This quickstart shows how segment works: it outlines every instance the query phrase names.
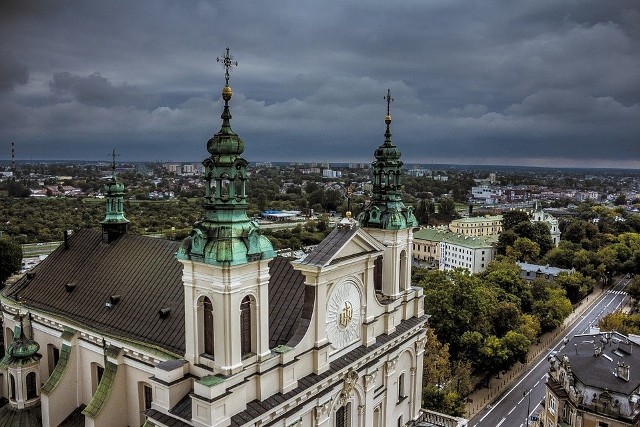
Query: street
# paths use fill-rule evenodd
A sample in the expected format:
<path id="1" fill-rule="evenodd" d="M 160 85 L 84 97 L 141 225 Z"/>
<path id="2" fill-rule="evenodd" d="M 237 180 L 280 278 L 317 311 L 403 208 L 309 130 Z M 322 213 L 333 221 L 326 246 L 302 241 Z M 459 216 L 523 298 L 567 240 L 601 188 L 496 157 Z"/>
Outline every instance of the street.
<path id="1" fill-rule="evenodd" d="M 530 366 L 524 375 L 515 381 L 502 395 L 498 396 L 492 405 L 488 405 L 474 417 L 470 420 L 469 427 L 497 427 L 501 426 L 512 427 L 537 425 L 537 421 L 531 420 L 531 416 L 535 417 L 539 411 L 541 402 L 545 394 L 545 382 L 549 365 L 546 357 L 553 352 L 562 353 L 564 348 L 564 338 L 589 332 L 590 326 L 596 326 L 600 318 L 620 308 L 626 296 L 624 291 L 631 279 L 621 278 L 608 290 L 601 295 L 595 304 L 568 326 L 556 345 L 542 352 L 538 358 L 532 361 Z"/>

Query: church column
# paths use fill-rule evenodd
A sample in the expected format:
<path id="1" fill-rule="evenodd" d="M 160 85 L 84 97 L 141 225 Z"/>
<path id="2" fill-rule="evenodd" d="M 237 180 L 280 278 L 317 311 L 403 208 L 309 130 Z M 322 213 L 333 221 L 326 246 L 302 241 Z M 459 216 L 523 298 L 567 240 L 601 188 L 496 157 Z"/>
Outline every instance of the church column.
<path id="1" fill-rule="evenodd" d="M 411 405 L 410 409 L 411 413 L 411 419 L 416 419 L 420 413 L 422 398 L 422 387 L 424 363 L 424 353 L 427 340 L 426 336 L 423 336 L 415 342 L 415 354 L 416 359 L 415 363 L 415 367 L 411 368 Z"/>
<path id="2" fill-rule="evenodd" d="M 377 368 L 369 373 L 364 375 L 365 405 L 366 409 L 361 419 L 361 427 L 365 427 L 374 426 L 374 406 L 373 404 L 376 379 L 379 371 Z"/>

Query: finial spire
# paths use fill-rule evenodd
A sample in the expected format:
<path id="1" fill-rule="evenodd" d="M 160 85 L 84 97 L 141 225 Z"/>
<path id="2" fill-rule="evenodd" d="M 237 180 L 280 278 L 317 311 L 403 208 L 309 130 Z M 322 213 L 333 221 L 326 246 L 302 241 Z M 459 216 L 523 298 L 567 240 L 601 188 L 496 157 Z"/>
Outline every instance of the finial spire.
<path id="1" fill-rule="evenodd" d="M 346 216 L 349 218 L 351 218 L 352 213 L 351 212 L 350 204 L 353 191 L 352 183 L 350 181 L 346 191 L 347 197 L 347 209 Z"/>
<path id="2" fill-rule="evenodd" d="M 387 114 L 385 118 L 386 128 L 385 135 L 385 144 L 389 145 L 391 142 L 390 124 L 391 122 L 390 109 L 390 105 L 392 101 L 393 103 L 393 98 L 391 98 L 390 91 L 388 88 L 387 93 L 387 94 L 384 98 L 387 102 Z"/>
<path id="3" fill-rule="evenodd" d="M 221 64 L 225 69 L 225 86 L 229 86 L 230 70 L 231 66 L 237 66 L 239 62 L 233 60 L 233 56 L 230 55 L 230 50 L 227 46 L 225 54 L 222 58 L 218 57 L 217 56 L 216 61 L 221 63 Z"/>
<path id="4" fill-rule="evenodd" d="M 116 151 L 114 147 L 110 156 L 112 157 L 112 178 L 115 179 L 116 162 L 115 161 L 116 157 L 119 157 L 120 155 L 116 153 Z"/>
<path id="5" fill-rule="evenodd" d="M 390 89 L 388 89 L 387 94 L 384 98 L 387 102 L 387 116 L 390 117 L 390 105 L 392 101 L 393 103 L 393 98 L 391 98 L 390 93 Z"/>

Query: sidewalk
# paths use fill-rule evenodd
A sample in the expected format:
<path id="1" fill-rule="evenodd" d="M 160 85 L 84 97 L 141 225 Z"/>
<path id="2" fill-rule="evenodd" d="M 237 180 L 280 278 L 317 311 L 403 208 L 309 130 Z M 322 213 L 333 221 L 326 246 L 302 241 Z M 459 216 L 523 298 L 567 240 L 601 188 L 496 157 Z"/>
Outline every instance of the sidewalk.
<path id="1" fill-rule="evenodd" d="M 525 364 L 517 363 L 508 371 L 499 378 L 492 377 L 490 384 L 490 388 L 480 387 L 470 394 L 468 402 L 466 406 L 465 416 L 468 420 L 472 418 L 487 405 L 492 403 L 498 396 L 523 374 L 527 371 L 530 364 L 533 365 L 553 347 L 560 340 L 568 326 L 572 324 L 575 320 L 583 315 L 609 288 L 600 288 L 596 290 L 582 301 L 558 328 L 541 336 L 538 343 L 530 347 Z"/>

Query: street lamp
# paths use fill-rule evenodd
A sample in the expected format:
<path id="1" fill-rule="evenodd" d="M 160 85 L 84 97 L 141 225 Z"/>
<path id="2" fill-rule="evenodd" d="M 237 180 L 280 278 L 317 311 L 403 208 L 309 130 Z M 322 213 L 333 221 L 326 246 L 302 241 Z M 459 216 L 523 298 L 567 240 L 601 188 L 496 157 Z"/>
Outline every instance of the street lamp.
<path id="1" fill-rule="evenodd" d="M 530 401 L 531 395 L 530 392 L 532 391 L 525 388 L 523 391 L 523 397 L 528 395 L 527 415 L 526 418 L 526 426 L 529 427 L 530 411 Z"/>

